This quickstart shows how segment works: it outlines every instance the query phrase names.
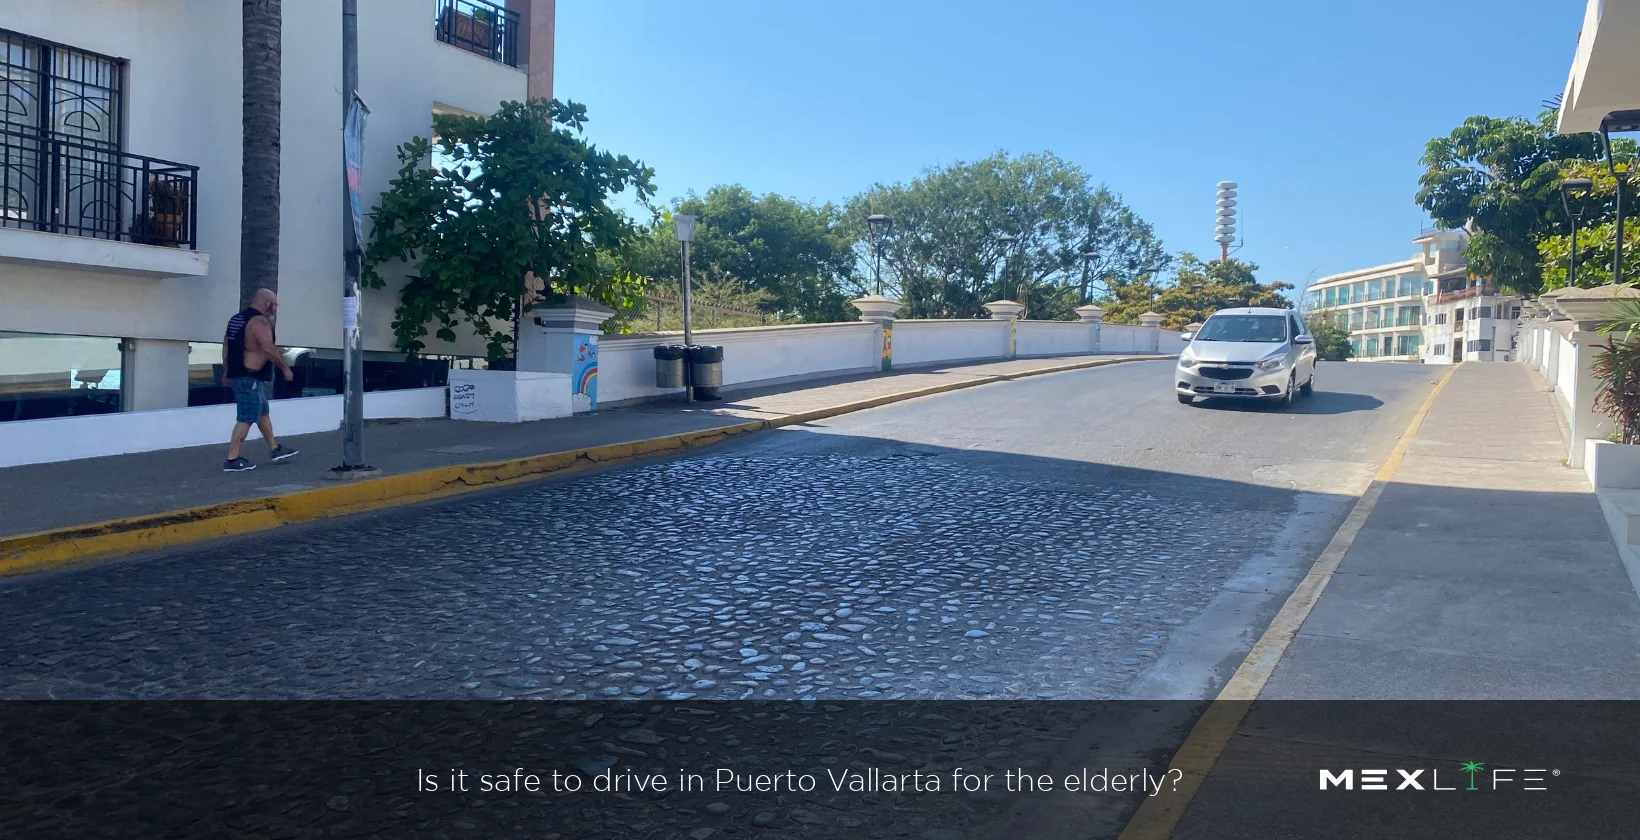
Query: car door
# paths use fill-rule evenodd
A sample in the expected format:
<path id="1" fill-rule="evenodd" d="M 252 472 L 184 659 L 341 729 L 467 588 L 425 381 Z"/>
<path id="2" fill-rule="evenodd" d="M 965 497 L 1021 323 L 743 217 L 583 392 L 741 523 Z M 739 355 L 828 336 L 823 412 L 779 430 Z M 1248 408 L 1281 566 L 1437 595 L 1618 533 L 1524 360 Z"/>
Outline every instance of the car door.
<path id="1" fill-rule="evenodd" d="M 1293 349 L 1297 350 L 1297 359 L 1295 363 L 1297 381 L 1301 384 L 1308 381 L 1313 374 L 1316 358 L 1315 346 L 1313 342 L 1306 345 L 1296 345 Z M 1295 314 L 1290 312 L 1289 317 L 1290 334 L 1294 339 L 1306 334 L 1301 321 Z"/>

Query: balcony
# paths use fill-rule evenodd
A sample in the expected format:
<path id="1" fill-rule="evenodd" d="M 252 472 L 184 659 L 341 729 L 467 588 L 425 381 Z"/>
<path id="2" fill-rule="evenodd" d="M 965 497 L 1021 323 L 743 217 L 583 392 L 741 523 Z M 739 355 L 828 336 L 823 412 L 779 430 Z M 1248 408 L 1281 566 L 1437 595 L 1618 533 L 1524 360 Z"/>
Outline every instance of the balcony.
<path id="1" fill-rule="evenodd" d="M 1484 286 L 1473 286 L 1460 290 L 1442 292 L 1436 295 L 1434 304 L 1441 304 L 1485 296 L 1492 296 L 1498 294 L 1496 289 Z"/>
<path id="2" fill-rule="evenodd" d="M 521 16 L 500 3 L 487 0 L 437 0 L 436 35 L 439 41 L 488 58 L 511 67 L 519 67 L 519 33 L 521 26 Z"/>
<path id="3" fill-rule="evenodd" d="M 124 153 L 115 147 L 21 127 L 0 125 L 0 260 L 159 277 L 204 275 L 208 257 L 197 251 L 198 167 L 159 159 Z"/>

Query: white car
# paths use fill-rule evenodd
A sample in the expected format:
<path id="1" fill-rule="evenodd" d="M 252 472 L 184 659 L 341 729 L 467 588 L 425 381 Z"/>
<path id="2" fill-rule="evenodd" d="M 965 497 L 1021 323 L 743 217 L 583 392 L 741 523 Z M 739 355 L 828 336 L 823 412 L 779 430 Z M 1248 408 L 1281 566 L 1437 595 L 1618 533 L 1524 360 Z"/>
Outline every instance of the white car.
<path id="1" fill-rule="evenodd" d="M 1291 406 L 1297 395 L 1313 393 L 1316 357 L 1315 343 L 1293 311 L 1276 308 L 1245 307 L 1222 310 L 1212 315 L 1195 334 L 1186 334 L 1187 346 L 1180 356 L 1176 371 L 1176 391 L 1180 403 L 1191 404 L 1198 397 L 1264 400 Z"/>

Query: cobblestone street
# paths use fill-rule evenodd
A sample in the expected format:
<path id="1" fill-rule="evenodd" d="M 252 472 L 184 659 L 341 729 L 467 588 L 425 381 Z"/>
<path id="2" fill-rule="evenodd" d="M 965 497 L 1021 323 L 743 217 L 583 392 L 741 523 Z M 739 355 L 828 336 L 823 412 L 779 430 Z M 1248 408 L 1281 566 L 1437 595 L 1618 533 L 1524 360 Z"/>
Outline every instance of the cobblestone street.
<path id="1" fill-rule="evenodd" d="M 268 533 L 190 551 L 15 581 L 0 587 L 0 697 L 886 699 L 1119 698 L 1252 557 L 1265 553 L 1296 508 L 1295 488 L 1226 479 L 1242 469 L 1194 446 L 1182 427 L 1231 451 L 1248 449 L 1237 429 L 1304 421 L 1324 450 L 1343 421 L 1395 429 L 1394 412 L 1300 415 L 1182 408 L 1155 382 L 1160 366 L 1136 365 L 944 395 L 728 445 L 697 455 L 630 465 L 455 501 Z M 1069 399 L 1034 401 L 1039 435 L 1014 435 L 1021 416 L 988 408 L 999 396 L 1029 397 L 1080 382 L 1094 387 Z M 1075 449 L 1093 430 L 1126 455 L 1118 460 Z M 974 447 L 958 439 L 989 429 L 1010 439 L 1007 446 Z M 1130 390 L 1135 400 L 1124 413 L 1110 396 Z M 1179 465 L 1132 463 L 1144 451 Z M 878 429 L 886 422 L 915 425 L 915 432 Z"/>

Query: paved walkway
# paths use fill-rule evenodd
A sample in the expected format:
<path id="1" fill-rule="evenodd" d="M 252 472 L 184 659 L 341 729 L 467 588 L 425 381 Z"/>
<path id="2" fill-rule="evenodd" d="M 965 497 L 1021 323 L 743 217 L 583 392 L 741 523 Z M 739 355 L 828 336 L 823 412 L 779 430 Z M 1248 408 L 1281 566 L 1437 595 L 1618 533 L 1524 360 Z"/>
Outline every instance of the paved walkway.
<path id="1" fill-rule="evenodd" d="M 1583 473 L 1563 466 L 1566 444 L 1551 401 L 1520 364 L 1473 363 L 1460 366 L 1434 403 L 1394 477 L 1260 696 L 1269 699 L 1485 699 L 1640 698 L 1640 601 L 1609 536 L 1598 501 Z"/>
<path id="2" fill-rule="evenodd" d="M 728 392 L 723 403 L 655 403 L 527 424 L 496 424 L 439 420 L 374 421 L 366 427 L 366 461 L 389 475 L 473 463 L 483 463 L 732 426 L 755 420 L 768 420 L 919 389 L 956 385 L 999 376 L 1018 376 L 1079 363 L 1142 357 L 1085 355 L 924 367 L 883 374 L 866 374 Z M 220 468 L 227 444 L 0 469 L 0 495 L 6 499 L 0 537 L 299 491 L 329 485 L 325 474 L 340 461 L 340 431 L 280 439 L 302 451 L 296 459 L 276 464 L 267 462 L 265 445 L 253 434 L 244 451 L 259 467 L 248 473 L 224 474 Z M 277 431 L 280 410 L 275 402 L 272 413 Z"/>

